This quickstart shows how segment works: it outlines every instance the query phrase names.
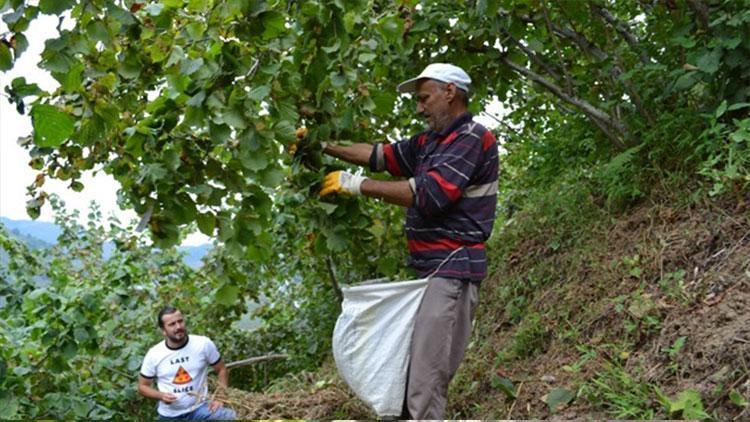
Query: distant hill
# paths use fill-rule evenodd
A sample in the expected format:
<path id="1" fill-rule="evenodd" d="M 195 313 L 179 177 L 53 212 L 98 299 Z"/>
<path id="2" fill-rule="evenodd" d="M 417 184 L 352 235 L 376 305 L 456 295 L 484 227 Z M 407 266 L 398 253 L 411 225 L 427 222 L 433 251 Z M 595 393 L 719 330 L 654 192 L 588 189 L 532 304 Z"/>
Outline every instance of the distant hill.
<path id="1" fill-rule="evenodd" d="M 59 226 L 53 223 L 27 220 L 15 220 L 4 217 L 0 217 L 0 223 L 4 225 L 13 236 L 22 241 L 32 249 L 45 248 L 50 247 L 57 243 L 57 239 L 62 231 Z M 194 268 L 199 268 L 202 264 L 201 260 L 208 252 L 212 247 L 211 243 L 192 246 L 181 246 L 177 248 L 185 254 L 183 260 L 188 265 Z M 111 251 L 112 245 L 105 244 L 104 249 L 105 258 Z"/>
<path id="2" fill-rule="evenodd" d="M 13 235 L 27 243 L 31 247 L 47 247 L 55 244 L 59 235 L 62 231 L 57 225 L 53 223 L 28 220 L 14 220 L 4 217 L 0 217 L 0 221 Z"/>

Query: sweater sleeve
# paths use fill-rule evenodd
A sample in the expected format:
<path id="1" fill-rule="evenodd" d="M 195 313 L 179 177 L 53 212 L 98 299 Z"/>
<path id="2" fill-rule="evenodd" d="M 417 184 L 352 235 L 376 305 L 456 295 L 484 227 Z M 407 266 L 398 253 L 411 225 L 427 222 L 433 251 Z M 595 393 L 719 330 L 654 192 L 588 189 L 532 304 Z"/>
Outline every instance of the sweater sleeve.
<path id="1" fill-rule="evenodd" d="M 401 177 L 413 177 L 416 168 L 418 151 L 422 144 L 426 141 L 426 134 L 419 134 L 409 139 L 395 143 L 389 144 L 388 143 L 375 145 L 371 154 L 369 162 L 371 171 L 377 172 L 388 171 L 392 176 Z"/>

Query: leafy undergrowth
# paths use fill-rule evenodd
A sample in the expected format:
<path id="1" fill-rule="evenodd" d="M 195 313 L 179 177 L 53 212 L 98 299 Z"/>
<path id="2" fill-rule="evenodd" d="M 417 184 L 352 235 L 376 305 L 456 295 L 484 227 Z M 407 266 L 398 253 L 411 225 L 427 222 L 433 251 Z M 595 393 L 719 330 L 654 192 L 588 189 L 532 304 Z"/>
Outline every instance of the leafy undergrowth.
<path id="1" fill-rule="evenodd" d="M 493 274 L 483 283 L 473 339 L 464 362 L 452 384 L 446 417 L 454 419 L 619 418 L 669 418 L 738 420 L 750 417 L 747 400 L 750 395 L 750 259 L 750 216 L 745 198 L 722 202 L 697 200 L 679 206 L 674 196 L 643 204 L 616 218 L 604 215 L 566 229 L 535 226 L 537 235 L 527 238 L 534 216 L 516 216 L 517 225 L 494 239 Z M 316 373 L 283 378 L 264 394 L 241 394 L 237 402 L 245 418 L 275 419 L 280 418 L 348 419 L 373 418 L 372 414 L 348 392 L 329 361 Z"/>

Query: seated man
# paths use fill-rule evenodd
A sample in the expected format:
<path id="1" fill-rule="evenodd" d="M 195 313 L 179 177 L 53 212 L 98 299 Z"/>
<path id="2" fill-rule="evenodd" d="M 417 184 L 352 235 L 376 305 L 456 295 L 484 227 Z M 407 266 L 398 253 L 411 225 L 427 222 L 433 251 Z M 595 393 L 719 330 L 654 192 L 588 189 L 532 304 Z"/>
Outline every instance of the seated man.
<path id="1" fill-rule="evenodd" d="M 223 403 L 219 401 L 208 401 L 208 367 L 210 366 L 217 372 L 219 388 L 225 388 L 228 384 L 228 371 L 214 343 L 207 337 L 195 335 L 188 337 L 183 316 L 180 311 L 168 305 L 158 313 L 158 324 L 165 339 L 151 348 L 145 356 L 140 372 L 138 390 L 141 395 L 159 401 L 157 412 L 161 419 L 197 419 L 229 420 L 237 418 L 235 412 L 231 409 L 223 407 Z M 155 378 L 159 389 L 151 387 Z"/>

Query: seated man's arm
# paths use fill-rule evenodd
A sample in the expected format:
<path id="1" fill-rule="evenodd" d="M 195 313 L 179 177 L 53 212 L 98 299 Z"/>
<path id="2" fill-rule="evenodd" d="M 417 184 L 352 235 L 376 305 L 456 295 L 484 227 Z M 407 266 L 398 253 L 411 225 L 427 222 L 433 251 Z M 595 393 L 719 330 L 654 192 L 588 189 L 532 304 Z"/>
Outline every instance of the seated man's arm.
<path id="1" fill-rule="evenodd" d="M 217 363 L 211 366 L 218 375 L 218 391 L 224 390 L 228 385 L 228 370 L 222 357 Z M 217 400 L 213 400 L 209 405 L 209 410 L 212 412 L 217 409 L 223 406 L 223 402 Z"/>
<path id="2" fill-rule="evenodd" d="M 228 370 L 224 362 L 223 358 L 216 362 L 212 367 L 218 376 L 218 383 L 220 387 L 226 388 L 228 385 Z"/>
<path id="3" fill-rule="evenodd" d="M 139 374 L 138 391 L 142 396 L 153 399 L 163 401 L 168 404 L 172 403 L 176 400 L 176 396 L 174 394 L 161 392 L 153 388 L 152 385 L 153 380 L 145 377 Z"/>

